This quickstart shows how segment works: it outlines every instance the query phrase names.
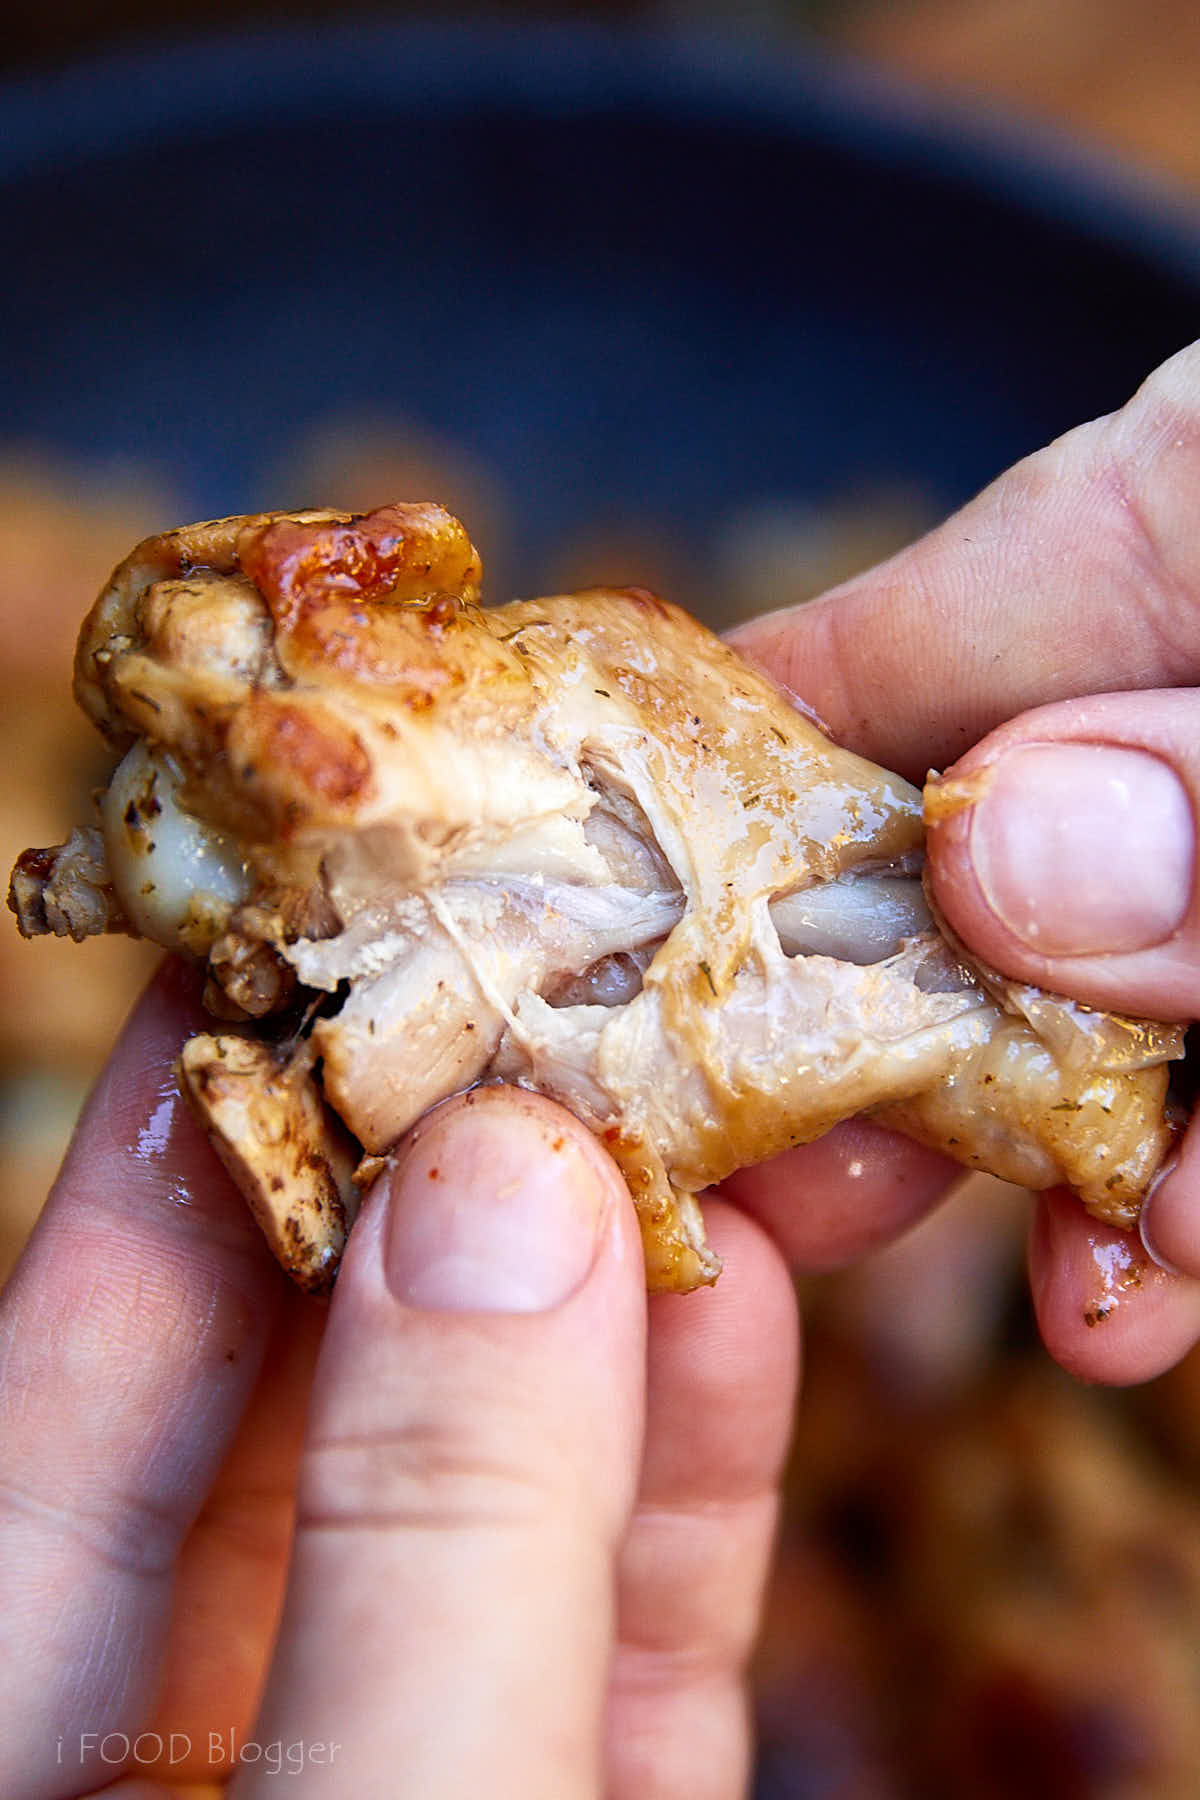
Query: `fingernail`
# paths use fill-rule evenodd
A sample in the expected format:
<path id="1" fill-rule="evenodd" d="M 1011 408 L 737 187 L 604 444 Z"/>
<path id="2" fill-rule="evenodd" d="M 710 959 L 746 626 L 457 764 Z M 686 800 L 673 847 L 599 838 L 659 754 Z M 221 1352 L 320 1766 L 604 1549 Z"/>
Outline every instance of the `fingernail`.
<path id="1" fill-rule="evenodd" d="M 416 1134 L 393 1176 L 385 1255 L 387 1279 L 395 1295 L 411 1307 L 432 1310 L 525 1313 L 550 1309 L 568 1298 L 590 1271 L 609 1197 L 606 1186 L 571 1134 L 557 1130 L 552 1117 L 524 1097 L 485 1090 L 433 1117 Z"/>
<path id="2" fill-rule="evenodd" d="M 991 780 L 974 808 L 968 835 L 976 878 L 989 905 L 1013 936 L 1044 955 L 1089 955 L 1137 951 L 1165 941 L 1183 920 L 1191 898 L 1195 833 L 1190 802 L 1182 783 L 1166 763 L 1141 750 L 1077 744 L 1046 744 L 1014 750 L 994 764 Z"/>
<path id="3" fill-rule="evenodd" d="M 1182 1272 L 1179 1267 L 1161 1248 L 1156 1233 L 1156 1227 L 1163 1209 L 1157 1203 L 1165 1188 L 1169 1190 L 1165 1196 L 1169 1210 L 1172 1198 L 1169 1189 L 1170 1179 L 1178 1166 L 1178 1158 L 1172 1158 L 1158 1172 L 1151 1183 L 1144 1198 L 1138 1220 L 1139 1235 L 1144 1249 L 1152 1261 L 1166 1273 L 1177 1275 Z"/>

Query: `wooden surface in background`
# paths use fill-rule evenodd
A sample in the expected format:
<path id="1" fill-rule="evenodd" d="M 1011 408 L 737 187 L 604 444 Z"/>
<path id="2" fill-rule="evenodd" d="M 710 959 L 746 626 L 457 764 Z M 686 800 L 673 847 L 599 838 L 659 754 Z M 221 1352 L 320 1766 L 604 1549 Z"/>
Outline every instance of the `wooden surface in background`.
<path id="1" fill-rule="evenodd" d="M 934 88 L 974 97 L 1066 127 L 1200 189 L 1200 9 L 1195 0 L 957 0 L 754 0 L 593 0 L 573 5 L 547 0 L 478 0 L 455 8 L 452 17 L 518 20 L 574 19 L 685 30 L 692 25 L 785 42 L 816 37 L 858 52 Z M 39 7 L 20 0 L 6 11 L 0 41 L 0 72 L 71 61 L 122 41 L 152 42 L 250 23 L 273 26 L 302 21 L 344 24 L 350 18 L 397 19 L 447 16 L 443 8 L 404 0 L 368 0 L 349 6 L 336 0 L 179 0 L 168 10 L 157 0 L 53 0 Z"/>
<path id="2" fill-rule="evenodd" d="M 874 2 L 841 9 L 831 21 L 832 35 L 848 46 L 931 87 L 962 97 L 977 97 L 1066 128 L 1200 190 L 1200 7 L 1192 0 L 1024 0 L 903 0 L 900 5 Z"/>

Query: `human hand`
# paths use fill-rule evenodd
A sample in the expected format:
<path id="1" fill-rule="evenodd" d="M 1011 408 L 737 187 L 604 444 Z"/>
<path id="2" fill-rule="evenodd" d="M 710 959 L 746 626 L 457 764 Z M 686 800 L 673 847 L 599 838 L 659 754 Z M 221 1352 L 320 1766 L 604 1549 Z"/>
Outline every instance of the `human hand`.
<path id="1" fill-rule="evenodd" d="M 422 1125 L 364 1206 L 329 1307 L 290 1289 L 176 1092 L 171 1063 L 200 1018 L 184 972 L 168 966 L 140 1004 L 87 1109 L 56 1189 L 0 1304 L 0 1792 L 17 1800 L 93 1794 L 139 1800 L 155 1795 L 275 1794 L 274 1771 L 301 1777 L 287 1792 L 436 1800 L 441 1796 L 725 1800 L 744 1791 L 749 1750 L 742 1670 L 756 1625 L 794 1396 L 798 1341 L 792 1288 L 783 1261 L 754 1222 L 715 1201 L 708 1222 L 728 1269 L 714 1291 L 646 1302 L 634 1213 L 617 1172 L 590 1134 L 545 1100 L 494 1090 L 446 1106 Z"/>
<path id="2" fill-rule="evenodd" d="M 977 802 L 929 831 L 928 851 L 936 901 L 966 944 L 1002 972 L 1113 1010 L 1173 1020 L 1200 1017 L 1200 908 L 1195 861 L 1195 819 L 1200 786 L 1200 470 L 1200 344 L 1166 362 L 1120 412 L 1075 430 L 1015 467 L 923 541 L 811 606 L 757 620 L 734 634 L 736 643 L 814 707 L 838 740 L 919 782 L 931 765 L 957 774 L 989 770 Z M 1038 1199 L 1029 1252 L 1033 1295 L 1044 1339 L 1063 1365 L 1093 1380 L 1142 1381 L 1172 1365 L 1200 1335 L 1200 1138 L 1193 1125 L 1144 1211 L 1144 1246 L 1093 1221 L 1069 1195 L 1054 1191 Z M 954 1175 L 923 1152 L 856 1124 L 728 1184 L 802 1264 L 865 1249 L 923 1211 Z M 829 1215 L 830 1197 L 845 1219 L 840 1242 Z"/>
<path id="3" fill-rule="evenodd" d="M 616 1175 L 586 1133 L 542 1102 L 492 1094 L 436 1115 L 364 1210 L 317 1353 L 326 1309 L 285 1289 L 243 1207 L 175 1097 L 170 1061 L 195 1022 L 170 974 L 145 999 L 100 1087 L 0 1316 L 0 1524 L 5 1546 L 3 1791 L 25 1796 L 145 1795 L 187 1783 L 200 1796 L 238 1772 L 238 1794 L 263 1788 L 276 1747 L 317 1792 L 359 1794 L 735 1795 L 748 1759 L 741 1670 L 755 1622 L 791 1408 L 797 1340 L 783 1260 L 751 1218 L 713 1200 L 707 1214 L 727 1271 L 712 1293 L 650 1302 L 648 1328 L 632 1214 Z M 1094 938 L 1105 906 L 1089 902 L 1086 942 L 1074 937 L 1068 904 L 1097 839 L 1080 808 L 1078 766 L 1050 794 L 1070 861 L 1069 882 L 1045 853 L 1032 782 L 996 779 L 978 806 L 930 835 L 931 870 L 948 917 L 981 953 L 1008 970 L 1133 1011 L 1195 1011 L 1191 696 L 1148 699 L 1142 690 L 1196 679 L 1200 550 L 1188 511 L 1200 449 L 1200 355 L 1169 363 L 1128 408 L 1027 461 L 922 544 L 814 607 L 746 629 L 741 641 L 815 706 L 843 741 L 917 777 L 982 738 L 963 767 L 1084 743 L 1150 755 L 1161 804 L 1126 817 L 1165 820 L 1173 849 L 1144 865 L 1174 871 L 1178 921 L 1157 880 L 1124 887 L 1125 913 L 1162 939 L 1149 949 Z M 1148 1267 L 1134 1288 L 1126 1238 L 1099 1227 L 1063 1196 L 1040 1201 L 1031 1266 L 1042 1328 L 1060 1360 L 1099 1379 L 1139 1379 L 1174 1360 L 1200 1326 L 1200 1283 Z M 926 1151 L 857 1123 L 730 1186 L 799 1262 L 822 1267 L 884 1239 L 926 1208 L 955 1173 Z M 1149 1215 L 1156 1251 L 1197 1272 L 1186 1229 L 1195 1158 L 1188 1141 Z M 994 912 L 1003 884 L 987 838 L 988 812 L 1051 889 L 1011 930 Z M 542 1311 L 519 1221 L 518 1195 L 553 1210 Z M 1082 1320 L 1106 1269 L 1118 1300 L 1101 1332 Z M 505 1246 L 520 1252 L 514 1286 L 504 1285 Z M 1108 689 L 1099 707 L 1072 698 Z"/>

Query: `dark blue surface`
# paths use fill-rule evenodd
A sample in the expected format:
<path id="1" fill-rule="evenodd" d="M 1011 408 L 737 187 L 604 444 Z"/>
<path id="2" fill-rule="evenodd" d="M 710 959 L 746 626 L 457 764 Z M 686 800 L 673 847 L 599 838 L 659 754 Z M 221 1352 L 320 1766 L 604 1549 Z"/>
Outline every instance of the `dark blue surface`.
<path id="1" fill-rule="evenodd" d="M 481 454 L 502 471 L 518 510 L 517 582 L 534 580 L 547 543 L 595 516 L 660 516 L 701 545 L 714 517 L 738 502 L 781 496 L 817 499 L 903 475 L 947 507 L 1056 430 L 1119 401 L 1151 365 L 1194 334 L 1200 314 L 1200 239 L 1189 223 L 1102 171 L 924 111 L 907 96 L 827 64 L 770 65 L 744 54 L 591 33 L 373 29 L 246 39 L 126 58 L 0 94 L 0 422 L 4 433 L 87 456 L 130 457 L 159 467 L 197 513 L 238 510 L 262 500 L 264 476 L 301 430 L 338 412 L 395 413 Z"/>

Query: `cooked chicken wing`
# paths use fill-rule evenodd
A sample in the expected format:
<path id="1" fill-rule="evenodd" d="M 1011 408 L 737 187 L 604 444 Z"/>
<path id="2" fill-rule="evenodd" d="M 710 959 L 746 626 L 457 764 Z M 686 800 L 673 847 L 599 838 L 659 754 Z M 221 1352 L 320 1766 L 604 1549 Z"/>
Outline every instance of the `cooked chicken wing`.
<path id="1" fill-rule="evenodd" d="M 1165 1064 L 1182 1051 L 1179 1031 L 1106 1017 L 981 976 L 932 921 L 921 892 L 922 796 L 907 783 L 833 744 L 803 711 L 681 610 L 642 590 L 596 591 L 480 609 L 480 562 L 461 524 L 435 505 L 393 505 L 364 516 L 325 512 L 223 519 L 146 540 L 116 572 L 83 626 L 76 663 L 76 696 L 123 757 L 99 803 L 99 824 L 17 863 L 11 899 L 25 933 L 128 929 L 206 963 L 209 1005 L 225 1028 L 189 1045 L 180 1069 L 185 1088 L 285 1261 L 308 1286 L 332 1280 L 345 1228 L 343 1125 L 358 1140 L 368 1172 L 430 1104 L 482 1080 L 510 1079 L 558 1098 L 598 1133 L 621 1165 L 640 1213 L 650 1286 L 686 1290 L 717 1276 L 695 1195 L 732 1172 L 866 1110 L 967 1162 L 1033 1187 L 1068 1181 L 1100 1217 L 1128 1224 L 1170 1141 Z"/>

